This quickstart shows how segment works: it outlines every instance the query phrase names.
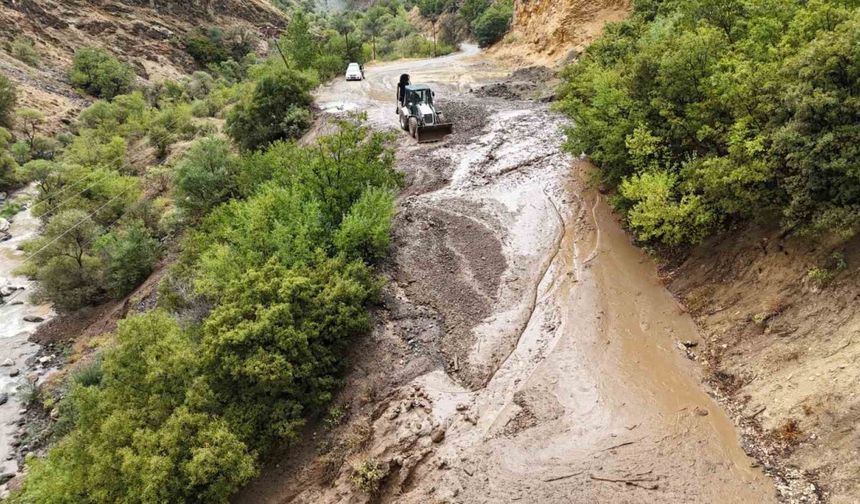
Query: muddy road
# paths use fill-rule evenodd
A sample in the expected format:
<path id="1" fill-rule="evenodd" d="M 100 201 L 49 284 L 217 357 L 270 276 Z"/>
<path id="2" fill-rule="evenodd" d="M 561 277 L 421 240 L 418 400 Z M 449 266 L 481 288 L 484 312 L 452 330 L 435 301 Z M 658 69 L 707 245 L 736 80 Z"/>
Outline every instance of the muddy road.
<path id="1" fill-rule="evenodd" d="M 307 432 L 306 441 L 283 451 L 258 480 L 236 500 L 243 503 L 394 502 L 439 503 L 724 503 L 775 502 L 774 484 L 741 449 L 732 421 L 706 392 L 695 369 L 678 349 L 679 342 L 697 342 L 697 329 L 657 278 L 655 265 L 631 243 L 599 195 L 587 186 L 590 166 L 561 152 L 565 119 L 538 102 L 478 97 L 481 84 L 499 80 L 509 72 L 468 47 L 463 53 L 435 60 L 409 61 L 367 68 L 367 80 L 360 83 L 335 82 L 319 91 L 318 104 L 330 114 L 364 110 L 373 126 L 386 130 L 397 126 L 393 96 L 400 73 L 411 73 L 413 82 L 433 85 L 441 109 L 455 122 L 456 133 L 443 143 L 418 146 L 400 131 L 398 161 L 409 183 L 399 201 L 392 255 L 384 269 L 389 281 L 372 335 L 356 345 L 346 386 L 337 406 L 346 419 L 342 424 Z M 369 460 L 383 476 L 375 496 L 356 489 L 354 467 Z"/>

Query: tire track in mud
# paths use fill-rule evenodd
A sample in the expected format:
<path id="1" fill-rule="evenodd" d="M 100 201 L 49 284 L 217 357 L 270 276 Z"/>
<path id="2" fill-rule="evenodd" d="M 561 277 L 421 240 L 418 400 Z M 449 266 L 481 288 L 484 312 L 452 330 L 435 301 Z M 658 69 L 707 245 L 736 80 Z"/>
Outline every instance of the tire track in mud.
<path id="1" fill-rule="evenodd" d="M 516 351 L 523 336 L 531 324 L 536 310 L 538 301 L 541 296 L 541 287 L 546 279 L 549 272 L 556 261 L 561 251 L 562 244 L 568 232 L 566 223 L 562 215 L 557 206 L 547 192 L 545 188 L 543 188 L 546 200 L 552 208 L 559 224 L 560 228 L 554 243 L 552 255 L 546 260 L 538 279 L 534 285 L 533 294 L 528 311 L 528 315 L 526 320 L 519 331 L 515 341 L 508 355 L 503 359 L 484 383 L 483 388 L 486 388 L 496 375 L 499 370 L 504 367 L 509 360 L 516 355 Z M 554 280 L 544 291 L 544 293 L 551 291 L 555 284 Z"/>

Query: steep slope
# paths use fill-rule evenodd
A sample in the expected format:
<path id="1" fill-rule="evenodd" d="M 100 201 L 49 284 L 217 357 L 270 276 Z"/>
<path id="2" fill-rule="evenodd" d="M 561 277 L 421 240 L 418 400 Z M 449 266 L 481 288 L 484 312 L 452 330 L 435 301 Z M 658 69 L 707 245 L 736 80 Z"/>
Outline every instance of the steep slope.
<path id="1" fill-rule="evenodd" d="M 856 309 L 860 293 L 860 238 L 835 247 L 795 237 L 782 237 L 779 231 L 752 225 L 702 245 L 670 275 L 670 288 L 685 302 L 705 335 L 703 347 L 688 351 L 711 371 L 712 381 L 733 406 L 757 456 L 789 481 L 812 480 L 818 488 L 795 484 L 806 491 L 782 492 L 787 501 L 849 503 L 857 501 L 860 490 L 856 475 L 860 467 L 856 452 L 860 436 L 856 427 L 860 414 L 856 385 L 860 375 L 860 341 L 860 312 Z"/>
<path id="2" fill-rule="evenodd" d="M 141 79 L 155 80 L 187 74 L 193 67 L 193 61 L 183 49 L 182 37 L 196 28 L 244 26 L 263 35 L 271 34 L 286 23 L 283 14 L 266 0 L 200 0 L 180 2 L 173 0 L 13 0 L 0 3 L 0 26 L 15 26 L 14 30 L 0 30 L 0 72 L 12 78 L 19 87 L 19 106 L 39 109 L 48 116 L 49 129 L 60 130 L 63 122 L 68 122 L 89 102 L 68 84 L 67 73 L 74 51 L 82 47 L 99 47 L 107 49 L 131 64 Z M 37 67 L 31 67 L 11 56 L 11 43 L 17 37 L 28 37 L 33 40 L 42 62 Z"/>
<path id="3" fill-rule="evenodd" d="M 529 64 L 539 63 L 551 66 L 574 58 L 592 41 L 602 33 L 603 27 L 607 22 L 619 21 L 627 16 L 631 7 L 631 0 L 516 0 L 512 31 L 505 40 L 492 50 L 499 57 Z"/>

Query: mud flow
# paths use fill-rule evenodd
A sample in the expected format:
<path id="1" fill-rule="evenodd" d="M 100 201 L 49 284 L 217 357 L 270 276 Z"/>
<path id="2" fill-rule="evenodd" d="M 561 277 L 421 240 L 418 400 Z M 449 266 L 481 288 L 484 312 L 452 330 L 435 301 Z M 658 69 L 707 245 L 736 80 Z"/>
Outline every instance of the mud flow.
<path id="1" fill-rule="evenodd" d="M 239 502 L 376 502 L 705 503 L 775 502 L 774 486 L 741 448 L 731 420 L 707 394 L 696 372 L 676 348 L 679 341 L 697 341 L 696 327 L 658 280 L 655 265 L 631 244 L 601 197 L 586 184 L 590 167 L 560 151 L 567 121 L 540 101 L 519 101 L 474 91 L 509 74 L 470 48 L 447 58 L 368 67 L 366 82 L 337 82 L 319 91 L 318 103 L 332 115 L 361 109 L 378 129 L 395 129 L 394 87 L 401 72 L 436 89 L 437 102 L 455 124 L 455 134 L 439 144 L 417 145 L 403 132 L 398 136 L 398 164 L 409 184 L 399 202 L 384 305 L 377 313 L 377 328 L 357 353 L 342 401 L 350 406 L 351 420 L 315 446 L 293 449 L 283 467 L 272 468 L 241 496 Z M 370 459 L 379 461 L 385 475 L 375 496 L 364 495 L 353 486 L 353 464 Z M 350 442 L 359 425 L 366 434 L 362 443 Z"/>

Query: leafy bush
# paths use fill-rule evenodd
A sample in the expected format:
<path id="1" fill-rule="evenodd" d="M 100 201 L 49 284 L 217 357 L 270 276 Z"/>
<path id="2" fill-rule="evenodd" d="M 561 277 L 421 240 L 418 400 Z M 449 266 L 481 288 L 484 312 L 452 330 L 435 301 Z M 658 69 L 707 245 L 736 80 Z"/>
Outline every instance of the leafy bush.
<path id="1" fill-rule="evenodd" d="M 491 5 L 491 0 L 464 0 L 459 9 L 460 16 L 470 25 L 476 21 Z"/>
<path id="2" fill-rule="evenodd" d="M 284 440 L 296 438 L 308 410 L 320 409 L 330 401 L 350 338 L 367 330 L 370 325 L 365 303 L 376 295 L 377 283 L 362 262 L 348 262 L 343 258 L 321 259 L 314 266 L 288 269 L 271 260 L 261 270 L 251 270 L 231 284 L 223 296 L 224 302 L 211 313 L 203 328 L 204 361 L 214 380 L 213 387 L 226 404 L 225 418 L 263 436 L 255 440 L 255 446 L 263 448 L 276 439 Z"/>
<path id="3" fill-rule="evenodd" d="M 98 238 L 94 246 L 95 252 L 102 258 L 105 279 L 103 285 L 113 298 L 120 298 L 129 293 L 146 279 L 152 271 L 157 258 L 157 244 L 141 220 L 137 220 L 119 227 Z"/>
<path id="4" fill-rule="evenodd" d="M 226 32 L 217 26 L 212 26 L 205 29 L 199 29 L 187 37 L 185 41 L 186 50 L 202 68 L 212 64 L 218 64 L 231 59 L 238 62 L 254 50 L 258 41 L 258 37 L 255 32 L 239 26 L 231 27 Z"/>
<path id="5" fill-rule="evenodd" d="M 116 96 L 111 100 L 98 100 L 89 107 L 82 111 L 77 120 L 78 129 L 92 129 L 97 130 L 105 136 L 120 136 L 124 138 L 139 138 L 145 133 L 151 114 L 151 110 L 143 94 L 139 90 L 129 94 Z"/>
<path id="6" fill-rule="evenodd" d="M 0 127 L 0 191 L 7 192 L 19 183 L 19 166 L 14 157 L 5 151 L 12 137 L 10 133 L 4 128 Z"/>
<path id="7" fill-rule="evenodd" d="M 229 145 L 223 139 L 207 138 L 198 141 L 194 145 L 176 166 L 176 189 L 177 205 L 194 216 L 201 216 L 218 204 L 234 196 L 236 192 L 236 180 L 238 168 L 238 159 L 231 153 Z"/>
<path id="8" fill-rule="evenodd" d="M 9 78 L 4 75 L 0 74 L 0 127 L 11 128 L 13 124 L 13 111 L 17 102 L 17 91 L 16 87 Z"/>
<path id="9" fill-rule="evenodd" d="M 76 309 L 99 300 L 103 293 L 100 280 L 101 262 L 92 253 L 92 246 L 99 233 L 99 227 L 85 211 L 73 209 L 61 212 L 51 218 L 45 228 L 43 235 L 25 245 L 25 250 L 34 256 L 26 272 L 34 276 L 37 281 L 36 299 L 52 301 L 57 309 L 68 310 Z"/>
<path id="10" fill-rule="evenodd" d="M 311 116 L 308 108 L 311 103 L 310 89 L 312 85 L 305 76 L 292 71 L 281 69 L 268 72 L 258 80 L 250 97 L 246 100 L 237 104 L 227 117 L 226 131 L 243 149 L 250 150 L 261 148 L 275 141 L 283 139 L 298 138 L 310 125 Z"/>
<path id="11" fill-rule="evenodd" d="M 390 191 L 383 189 L 372 189 L 365 192 L 361 197 L 351 208 L 343 220 L 335 236 L 334 241 L 336 248 L 348 257 L 373 261 L 385 256 L 389 245 L 390 237 L 390 223 L 393 216 L 393 206 L 394 196 Z"/>
<path id="12" fill-rule="evenodd" d="M 70 71 L 70 79 L 73 85 L 80 88 L 97 97 L 109 99 L 129 91 L 134 81 L 134 73 L 131 68 L 106 51 L 95 48 L 82 48 L 75 52 L 72 67 Z"/>
<path id="13" fill-rule="evenodd" d="M 495 43 L 503 38 L 510 28 L 513 16 L 513 4 L 512 0 L 497 0 L 473 21 L 472 27 L 476 37 L 481 47 L 487 47 Z"/>
<path id="14" fill-rule="evenodd" d="M 229 495 L 255 474 L 255 458 L 222 419 L 194 410 L 191 384 L 200 364 L 192 341 L 167 314 L 157 311 L 120 322 L 116 346 L 103 356 L 103 376 L 99 386 L 73 386 L 71 396 L 75 419 L 74 429 L 53 448 L 45 459 L 32 459 L 22 491 L 11 498 L 15 503 L 122 502 L 199 502 L 226 503 Z"/>
<path id="15" fill-rule="evenodd" d="M 206 30 L 200 30 L 188 36 L 185 42 L 185 46 L 186 50 L 198 64 L 202 66 L 227 60 L 230 56 L 230 52 L 224 44 L 222 38 L 222 31 L 216 27 L 212 27 Z"/>
<path id="16" fill-rule="evenodd" d="M 356 463 L 353 467 L 353 473 L 351 480 L 355 487 L 361 491 L 372 495 L 376 494 L 380 487 L 382 480 L 387 476 L 387 472 L 383 464 L 378 460 L 374 458 L 368 458 Z"/>
<path id="17" fill-rule="evenodd" d="M 847 239 L 860 229 L 860 179 L 850 167 L 860 162 L 860 106 L 855 98 L 860 56 L 860 12 L 842 2 L 719 1 L 701 0 L 694 2 L 637 2 L 631 19 L 607 26 L 604 36 L 591 45 L 579 62 L 566 70 L 561 105 L 577 125 L 569 129 L 567 147 L 573 153 L 587 152 L 600 168 L 606 184 L 619 190 L 617 203 L 641 238 L 666 244 L 695 243 L 730 223 L 752 218 L 781 219 L 785 230 L 803 233 L 833 233 Z"/>
<path id="18" fill-rule="evenodd" d="M 35 48 L 33 40 L 28 37 L 18 37 L 13 40 L 11 48 L 11 53 L 13 57 L 27 64 L 27 65 L 35 67 L 39 65 L 41 57 Z"/>

